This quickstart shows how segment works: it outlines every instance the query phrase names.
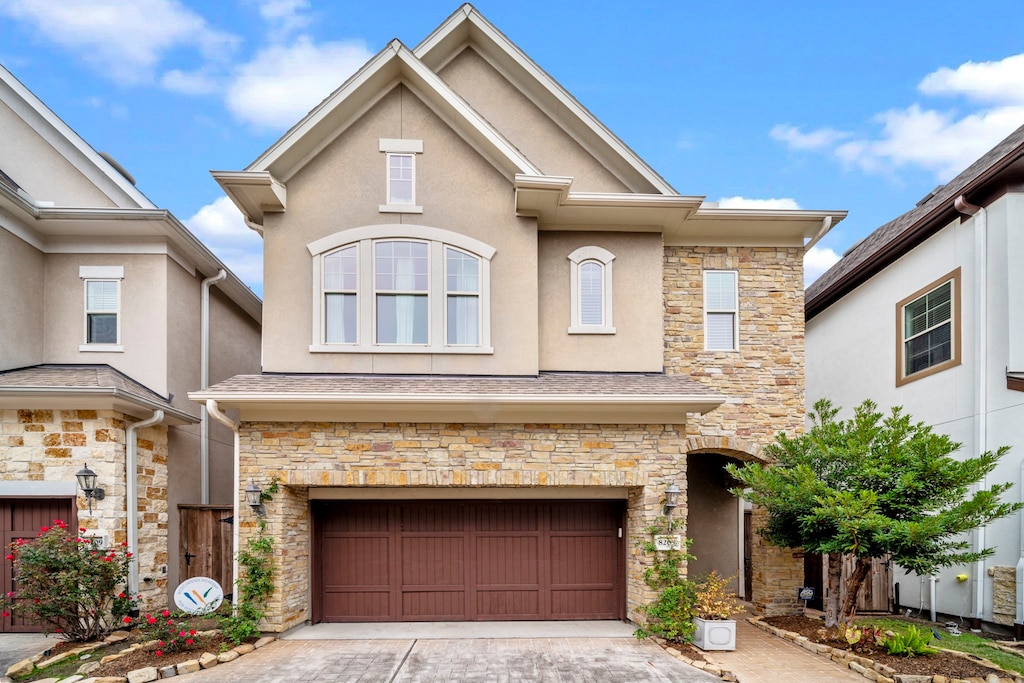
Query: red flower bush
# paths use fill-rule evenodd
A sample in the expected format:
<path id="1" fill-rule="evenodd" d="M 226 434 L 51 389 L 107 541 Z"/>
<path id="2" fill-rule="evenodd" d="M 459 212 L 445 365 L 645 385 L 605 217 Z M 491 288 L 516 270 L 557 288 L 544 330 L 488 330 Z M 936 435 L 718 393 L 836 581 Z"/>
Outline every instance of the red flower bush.
<path id="1" fill-rule="evenodd" d="M 10 545 L 11 553 L 5 558 L 14 563 L 14 575 L 17 590 L 3 597 L 4 611 L 14 611 L 71 641 L 80 642 L 93 640 L 114 629 L 135 605 L 131 597 L 121 597 L 128 575 L 131 560 L 123 550 L 103 550 L 99 538 L 84 538 L 73 533 L 62 520 L 54 520 L 51 526 L 42 527 L 37 538 L 29 541 L 20 539 Z"/>
<path id="2" fill-rule="evenodd" d="M 202 638 L 192 626 L 190 618 L 180 613 L 173 614 L 167 610 L 163 610 L 159 615 L 172 618 L 160 619 L 150 614 L 143 615 L 142 622 L 139 626 L 147 641 L 158 641 L 159 652 L 158 656 L 168 653 L 177 652 L 194 648 L 197 644 L 202 645 Z"/>

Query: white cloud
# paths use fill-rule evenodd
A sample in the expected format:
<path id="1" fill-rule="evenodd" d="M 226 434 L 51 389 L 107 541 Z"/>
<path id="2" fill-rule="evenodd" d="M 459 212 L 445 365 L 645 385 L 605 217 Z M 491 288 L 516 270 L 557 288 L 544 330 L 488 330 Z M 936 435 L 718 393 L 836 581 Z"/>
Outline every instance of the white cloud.
<path id="1" fill-rule="evenodd" d="M 721 198 L 718 202 L 719 208 L 743 209 L 755 209 L 796 210 L 800 209 L 799 205 L 794 199 L 788 198 L 778 198 L 756 199 L 747 198 L 740 196 L 732 196 L 734 197 Z"/>
<path id="2" fill-rule="evenodd" d="M 276 42 L 284 39 L 296 31 L 306 28 L 312 22 L 312 18 L 304 12 L 309 9 L 309 0 L 259 0 L 259 12 L 262 18 L 271 26 L 270 39 Z"/>
<path id="3" fill-rule="evenodd" d="M 1006 106 L 983 110 L 958 118 L 953 113 L 924 109 L 915 104 L 905 109 L 895 109 L 878 115 L 874 119 L 883 125 L 878 138 L 853 140 L 834 148 L 834 155 L 846 164 L 856 166 L 867 172 L 884 173 L 906 166 L 916 166 L 934 172 L 938 180 L 945 182 L 964 169 L 1024 122 L 1024 106 Z"/>
<path id="4" fill-rule="evenodd" d="M 242 215 L 228 197 L 220 197 L 213 202 L 202 207 L 191 217 L 184 221 L 185 225 L 209 248 L 245 283 L 258 294 L 262 294 L 263 278 L 263 239 L 255 232 L 246 226 Z"/>
<path id="5" fill-rule="evenodd" d="M 197 71 L 187 72 L 176 69 L 172 69 L 161 76 L 160 83 L 162 87 L 173 92 L 189 95 L 206 95 L 218 92 L 222 86 L 221 81 L 208 69 L 201 69 Z"/>
<path id="6" fill-rule="evenodd" d="M 251 61 L 241 66 L 226 93 L 226 105 L 235 117 L 258 128 L 284 128 L 294 124 L 339 86 L 372 56 L 362 41 L 315 43 L 305 35 L 289 46 L 273 45 L 263 50 Z"/>
<path id="7" fill-rule="evenodd" d="M 925 96 L 961 97 L 973 104 L 962 110 L 942 110 L 915 103 L 903 108 L 894 108 L 874 116 L 870 122 L 879 127 L 874 134 L 852 135 L 825 128 L 805 133 L 798 128 L 787 124 L 776 125 L 771 132 L 771 137 L 786 143 L 793 149 L 826 150 L 846 165 L 871 173 L 889 174 L 908 166 L 932 171 L 940 182 L 946 182 L 1024 123 L 1024 53 L 991 62 L 967 62 L 956 68 L 943 67 L 925 76 L 918 85 L 919 92 Z"/>
<path id="8" fill-rule="evenodd" d="M 817 149 L 828 147 L 843 139 L 850 137 L 850 133 L 827 127 L 821 128 L 805 133 L 800 128 L 786 124 L 778 124 L 771 129 L 770 136 L 774 139 L 787 143 L 791 148 L 800 150 Z"/>
<path id="9" fill-rule="evenodd" d="M 954 69 L 943 67 L 928 75 L 918 85 L 919 91 L 927 95 L 938 96 L 961 95 L 976 101 L 1000 104 L 1024 105 L 1024 54 L 1017 54 L 998 61 L 977 63 L 969 61 Z"/>
<path id="10" fill-rule="evenodd" d="M 106 72 L 111 79 L 123 84 L 137 84 L 152 81 L 164 54 L 175 48 L 190 47 L 197 50 L 206 59 L 220 58 L 238 43 L 238 37 L 211 28 L 202 17 L 175 0 L 8 0 L 0 4 L 0 14 L 32 24 L 46 38 L 79 55 L 81 59 Z"/>
<path id="11" fill-rule="evenodd" d="M 824 273 L 833 265 L 840 260 L 841 256 L 830 248 L 824 248 L 815 246 L 806 252 L 804 259 L 804 281 L 805 287 L 810 284 Z"/>

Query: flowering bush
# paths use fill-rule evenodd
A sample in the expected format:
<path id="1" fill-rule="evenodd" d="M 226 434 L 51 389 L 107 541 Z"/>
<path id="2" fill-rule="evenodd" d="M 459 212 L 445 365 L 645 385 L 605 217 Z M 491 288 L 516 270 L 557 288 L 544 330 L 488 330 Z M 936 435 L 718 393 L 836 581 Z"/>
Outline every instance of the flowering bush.
<path id="1" fill-rule="evenodd" d="M 16 591 L 6 593 L 2 600 L 4 617 L 13 611 L 70 641 L 82 642 L 96 639 L 119 626 L 118 617 L 134 607 L 134 601 L 122 592 L 128 576 L 131 557 L 124 544 L 114 549 L 103 549 L 99 539 L 83 537 L 84 529 L 73 531 L 61 520 L 54 520 L 52 526 L 42 526 L 36 540 L 19 539 L 12 543 L 5 559 L 13 563 Z"/>
<path id="2" fill-rule="evenodd" d="M 157 657 L 167 653 L 176 652 L 192 649 L 201 643 L 202 638 L 188 619 L 182 620 L 182 614 L 164 610 L 157 614 L 145 614 L 138 618 L 138 626 L 144 635 L 146 640 L 157 640 L 158 644 Z"/>

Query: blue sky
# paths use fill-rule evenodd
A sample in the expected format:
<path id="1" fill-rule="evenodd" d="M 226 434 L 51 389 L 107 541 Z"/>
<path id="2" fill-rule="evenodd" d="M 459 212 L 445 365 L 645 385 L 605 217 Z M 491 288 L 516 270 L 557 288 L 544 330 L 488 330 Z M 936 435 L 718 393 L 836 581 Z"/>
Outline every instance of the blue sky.
<path id="1" fill-rule="evenodd" d="M 856 240 L 906 210 L 1024 122 L 1024 4 L 1018 0 L 979 1 L 968 8 L 961 2 L 691 2 L 519 1 L 479 0 L 476 7 L 682 193 L 738 205 L 850 210 L 849 217 L 830 233 L 807 259 L 808 278 L 816 275 Z M 413 47 L 459 6 L 455 1 L 321 2 L 314 0 L 222 0 L 216 3 L 174 0 L 4 0 L 0 5 L 0 61 L 97 150 L 109 152 L 131 172 L 151 201 L 174 212 L 258 293 L 262 292 L 259 237 L 246 228 L 207 170 L 241 170 L 393 37 Z"/>

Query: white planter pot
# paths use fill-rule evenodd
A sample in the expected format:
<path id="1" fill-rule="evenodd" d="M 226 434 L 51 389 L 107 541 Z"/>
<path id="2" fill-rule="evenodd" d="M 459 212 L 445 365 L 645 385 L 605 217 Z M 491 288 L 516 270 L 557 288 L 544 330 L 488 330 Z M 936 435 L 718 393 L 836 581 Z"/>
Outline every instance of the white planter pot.
<path id="1" fill-rule="evenodd" d="M 735 642 L 736 624 L 735 620 L 707 620 L 699 618 L 695 618 L 696 631 L 694 637 L 694 646 L 706 651 L 715 650 L 735 650 Z"/>

